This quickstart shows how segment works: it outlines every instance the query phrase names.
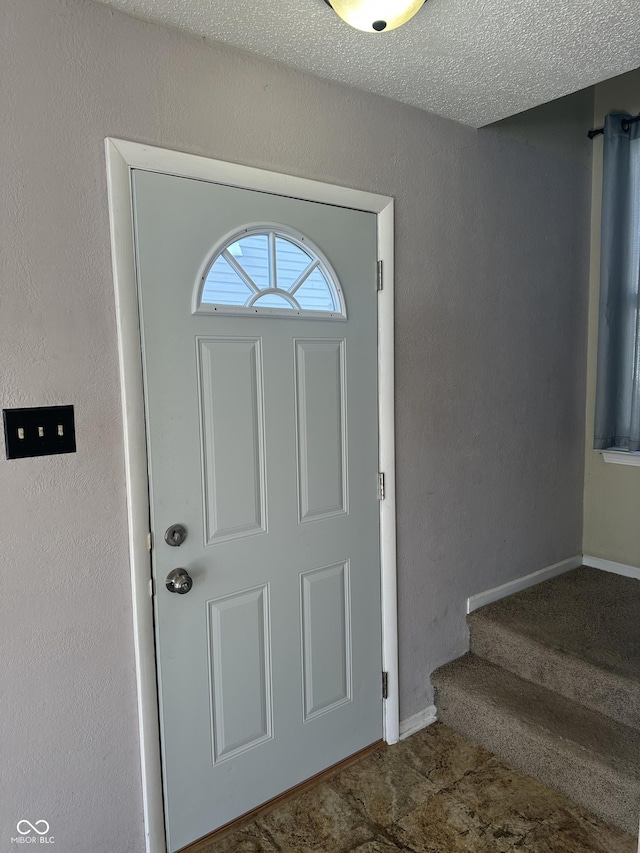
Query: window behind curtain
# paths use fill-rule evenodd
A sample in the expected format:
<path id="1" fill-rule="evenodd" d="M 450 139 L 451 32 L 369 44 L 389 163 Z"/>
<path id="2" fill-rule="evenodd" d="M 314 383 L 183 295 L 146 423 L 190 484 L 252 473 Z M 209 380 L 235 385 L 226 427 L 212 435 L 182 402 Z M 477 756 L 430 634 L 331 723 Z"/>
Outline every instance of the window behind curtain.
<path id="1" fill-rule="evenodd" d="M 624 114 L 606 116 L 604 132 L 602 220 L 599 325 L 594 448 L 603 449 L 615 447 L 633 451 L 640 451 L 640 122 L 629 122 L 631 116 Z"/>

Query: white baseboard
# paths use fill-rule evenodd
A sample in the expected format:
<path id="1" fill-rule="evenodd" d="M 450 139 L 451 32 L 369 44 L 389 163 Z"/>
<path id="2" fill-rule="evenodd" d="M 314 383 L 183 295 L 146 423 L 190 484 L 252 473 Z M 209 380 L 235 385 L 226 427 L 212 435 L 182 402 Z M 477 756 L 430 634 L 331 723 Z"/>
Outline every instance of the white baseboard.
<path id="1" fill-rule="evenodd" d="M 640 568 L 600 558 L 584 555 L 582 563 L 586 566 L 595 568 L 609 572 L 640 580 Z"/>
<path id="2" fill-rule="evenodd" d="M 554 577 L 583 565 L 583 555 L 577 555 L 547 567 L 508 582 L 492 589 L 473 595 L 467 599 L 467 610 L 468 614 L 481 607 Z"/>
<path id="3" fill-rule="evenodd" d="M 405 719 L 400 721 L 400 740 L 403 740 L 418 731 L 432 724 L 437 720 L 435 705 L 431 705 L 419 712 Z"/>

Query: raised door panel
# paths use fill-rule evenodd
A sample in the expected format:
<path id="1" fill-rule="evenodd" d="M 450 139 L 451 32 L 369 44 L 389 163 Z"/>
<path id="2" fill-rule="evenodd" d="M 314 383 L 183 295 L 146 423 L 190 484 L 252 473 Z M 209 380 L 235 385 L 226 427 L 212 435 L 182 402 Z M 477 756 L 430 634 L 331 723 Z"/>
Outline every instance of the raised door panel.
<path id="1" fill-rule="evenodd" d="M 205 544 L 241 538 L 266 531 L 265 454 L 262 367 L 262 348 L 260 339 L 222 338 L 199 338 L 198 355 L 204 494 Z"/>
<path id="2" fill-rule="evenodd" d="M 271 659 L 269 617 L 269 587 L 265 586 L 239 592 L 208 602 L 208 621 L 213 764 L 231 758 L 271 738 L 272 733 L 271 680 Z"/>
<path id="3" fill-rule="evenodd" d="M 303 655 L 304 721 L 342 705 L 351 700 L 351 665 L 350 570 L 349 561 L 306 572 L 301 575 L 301 596 Z"/>
<path id="4" fill-rule="evenodd" d="M 345 340 L 301 340 L 295 340 L 296 411 L 298 454 L 298 510 L 301 523 L 344 514 L 348 511 L 346 387 L 345 376 Z"/>

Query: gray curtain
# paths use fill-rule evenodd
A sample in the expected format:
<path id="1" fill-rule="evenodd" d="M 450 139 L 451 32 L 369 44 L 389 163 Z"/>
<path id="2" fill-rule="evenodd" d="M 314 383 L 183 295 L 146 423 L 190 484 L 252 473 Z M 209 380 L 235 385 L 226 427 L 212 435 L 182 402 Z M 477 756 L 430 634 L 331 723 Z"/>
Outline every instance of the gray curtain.
<path id="1" fill-rule="evenodd" d="M 618 114 L 606 116 L 604 137 L 599 327 L 594 448 L 622 447 L 632 451 L 640 451 L 640 122 L 628 123 L 629 115 Z"/>

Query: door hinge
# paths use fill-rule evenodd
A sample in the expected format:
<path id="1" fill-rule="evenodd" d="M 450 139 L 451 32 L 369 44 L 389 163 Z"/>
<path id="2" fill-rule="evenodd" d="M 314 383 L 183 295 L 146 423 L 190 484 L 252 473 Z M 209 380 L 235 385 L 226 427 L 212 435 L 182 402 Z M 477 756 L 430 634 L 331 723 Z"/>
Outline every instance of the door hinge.
<path id="1" fill-rule="evenodd" d="M 150 531 L 147 535 L 147 543 L 148 551 L 150 552 L 152 551 L 153 543 L 152 533 Z"/>
<path id="2" fill-rule="evenodd" d="M 378 500 L 385 500 L 385 477 L 384 473 L 380 472 L 378 474 Z"/>
<path id="3" fill-rule="evenodd" d="M 382 698 L 387 700 L 388 696 L 388 673 L 384 671 L 382 673 Z"/>
<path id="4" fill-rule="evenodd" d="M 383 261 L 378 259 L 377 264 L 377 291 L 383 291 Z"/>
<path id="5" fill-rule="evenodd" d="M 151 598 L 153 598 L 155 590 L 154 578 L 150 578 L 149 581 L 149 593 Z"/>

